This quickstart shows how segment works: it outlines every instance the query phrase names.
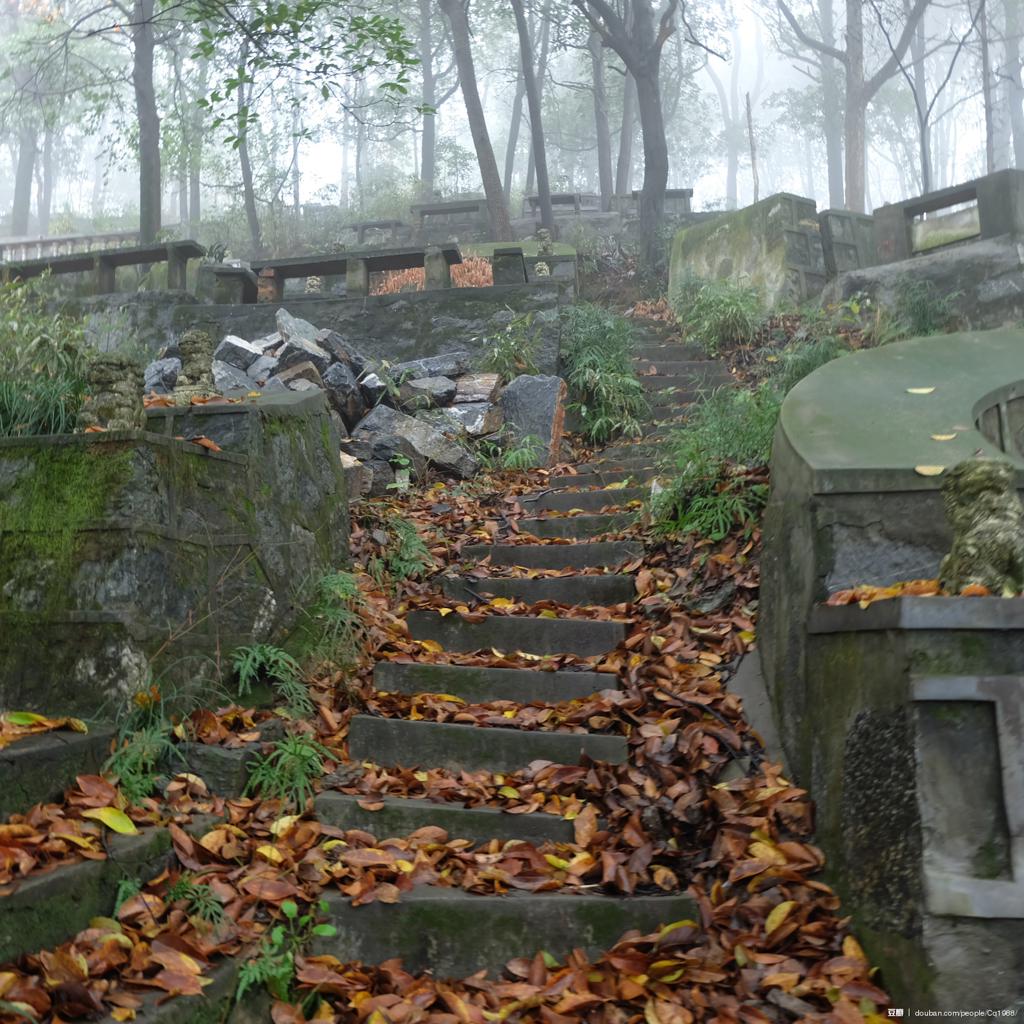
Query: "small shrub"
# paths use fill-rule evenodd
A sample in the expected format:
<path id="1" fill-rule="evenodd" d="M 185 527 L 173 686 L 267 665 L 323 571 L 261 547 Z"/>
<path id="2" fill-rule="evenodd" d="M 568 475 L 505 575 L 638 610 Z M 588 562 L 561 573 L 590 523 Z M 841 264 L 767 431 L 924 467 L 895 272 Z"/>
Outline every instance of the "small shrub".
<path id="1" fill-rule="evenodd" d="M 136 693 L 131 703 L 119 716 L 116 746 L 103 766 L 103 771 L 117 777 L 118 785 L 130 805 L 138 805 L 153 793 L 163 765 L 181 756 L 172 740 L 172 724 L 160 687 L 154 684 Z"/>
<path id="2" fill-rule="evenodd" d="M 313 794 L 313 781 L 323 774 L 323 759 L 330 756 L 330 752 L 317 741 L 304 734 L 290 734 L 275 744 L 269 753 L 255 757 L 251 766 L 245 793 L 264 799 L 279 799 L 289 806 L 302 811 Z"/>
<path id="3" fill-rule="evenodd" d="M 373 535 L 380 545 L 381 553 L 368 560 L 367 570 L 378 584 L 392 586 L 398 581 L 409 579 L 421 579 L 436 565 L 435 560 L 413 524 L 393 514 L 389 514 L 373 529 Z"/>
<path id="4" fill-rule="evenodd" d="M 488 348 L 481 365 L 485 371 L 498 374 L 505 384 L 522 374 L 535 374 L 539 372 L 536 361 L 539 348 L 540 327 L 534 325 L 535 315 L 533 311 L 512 319 L 501 332 L 488 340 Z"/>
<path id="5" fill-rule="evenodd" d="M 729 345 L 751 343 L 764 320 L 764 310 L 760 295 L 756 289 L 727 282 L 705 282 L 694 293 L 688 304 L 677 308 L 677 313 L 687 335 L 692 337 L 713 357 Z"/>
<path id="6" fill-rule="evenodd" d="M 938 294 L 933 281 L 905 276 L 896 284 L 893 314 L 904 337 L 920 337 L 949 331 L 955 327 L 957 317 L 952 306 L 957 294 Z"/>
<path id="7" fill-rule="evenodd" d="M 617 436 L 640 436 L 642 432 L 641 418 L 649 408 L 642 384 L 633 367 L 632 327 L 627 320 L 592 304 L 581 304 L 563 311 L 562 360 L 572 406 L 579 414 L 582 434 L 587 441 L 602 445 Z"/>
<path id="8" fill-rule="evenodd" d="M 238 693 L 240 697 L 249 696 L 253 683 L 265 677 L 272 684 L 277 695 L 282 701 L 287 712 L 293 717 L 304 717 L 312 714 L 315 709 L 307 688 L 302 679 L 302 671 L 297 661 L 282 649 L 270 644 L 260 643 L 237 648 L 232 655 L 232 665 L 238 677 Z"/>
<path id="9" fill-rule="evenodd" d="M 311 656 L 345 670 L 356 668 L 367 638 L 366 628 L 362 615 L 364 600 L 356 576 L 348 572 L 338 571 L 325 576 L 318 582 L 315 600 L 310 611 L 310 621 L 306 627 L 316 636 L 310 650 Z"/>
<path id="10" fill-rule="evenodd" d="M 199 881 L 194 873 L 186 871 L 168 888 L 164 901 L 169 905 L 179 901 L 186 901 L 188 916 L 197 917 L 210 924 L 217 925 L 224 919 L 224 906 L 210 886 Z"/>

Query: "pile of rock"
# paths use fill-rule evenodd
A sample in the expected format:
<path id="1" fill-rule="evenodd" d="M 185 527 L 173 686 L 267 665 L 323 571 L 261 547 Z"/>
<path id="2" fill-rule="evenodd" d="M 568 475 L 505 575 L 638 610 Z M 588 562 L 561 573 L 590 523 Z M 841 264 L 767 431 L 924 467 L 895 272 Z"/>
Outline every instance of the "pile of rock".
<path id="1" fill-rule="evenodd" d="M 467 478 L 479 470 L 479 461 L 467 447 L 473 440 L 501 435 L 513 442 L 527 437 L 540 439 L 538 462 L 554 459 L 561 443 L 564 385 L 559 377 L 520 377 L 503 390 L 499 375 L 472 371 L 473 356 L 463 350 L 392 365 L 368 359 L 335 331 L 319 328 L 280 309 L 276 316 L 276 333 L 251 341 L 228 335 L 215 349 L 212 367 L 216 389 L 220 392 L 322 389 L 326 392 L 342 442 L 342 460 L 349 478 L 351 496 L 384 494 L 404 474 L 418 479 L 429 465 L 448 476 Z M 181 368 L 180 354 L 172 348 L 145 369 L 146 391 L 171 392 Z"/>

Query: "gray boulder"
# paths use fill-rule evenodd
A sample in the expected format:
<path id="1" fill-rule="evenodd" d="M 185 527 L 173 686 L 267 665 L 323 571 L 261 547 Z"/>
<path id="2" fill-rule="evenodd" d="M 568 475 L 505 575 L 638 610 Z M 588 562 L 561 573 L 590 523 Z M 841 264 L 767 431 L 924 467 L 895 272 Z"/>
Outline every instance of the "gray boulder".
<path id="1" fill-rule="evenodd" d="M 455 404 L 444 410 L 449 416 L 458 422 L 472 438 L 494 433 L 500 429 L 503 423 L 503 414 L 500 406 L 489 402 L 469 402 Z"/>
<path id="2" fill-rule="evenodd" d="M 276 373 L 279 367 L 279 362 L 274 356 L 268 355 L 262 355 L 246 370 L 247 374 L 253 382 L 259 385 L 263 385 L 272 376 Z"/>
<path id="3" fill-rule="evenodd" d="M 491 373 L 476 373 L 459 377 L 456 381 L 456 393 L 454 403 L 466 403 L 493 402 L 497 399 L 500 388 L 501 380 L 500 375 Z"/>
<path id="4" fill-rule="evenodd" d="M 384 405 L 378 405 L 358 424 L 353 433 L 354 439 L 371 439 L 376 436 L 398 436 L 409 442 L 422 457 L 442 470 L 462 478 L 472 476 L 480 468 L 477 460 L 462 447 L 428 424 Z"/>
<path id="5" fill-rule="evenodd" d="M 405 381 L 399 385 L 399 403 L 404 408 L 414 410 L 448 405 L 454 399 L 456 391 L 455 382 L 448 377 L 441 376 Z"/>
<path id="6" fill-rule="evenodd" d="M 228 391 L 239 390 L 248 391 L 252 389 L 252 381 L 245 372 L 237 367 L 219 360 L 213 360 L 212 367 L 215 389 L 222 394 Z"/>
<path id="7" fill-rule="evenodd" d="M 323 384 L 328 393 L 328 398 L 332 406 L 341 416 L 348 428 L 352 429 L 365 416 L 367 409 L 362 390 L 356 377 L 348 365 L 342 362 L 335 362 L 323 375 Z"/>
<path id="8" fill-rule="evenodd" d="M 425 473 L 427 462 L 406 438 L 393 434 L 374 434 L 342 441 L 343 453 L 357 460 L 369 470 L 370 476 L 368 494 L 373 497 L 386 496 L 396 481 L 396 473 L 406 468 L 412 480 L 420 479 Z"/>
<path id="9" fill-rule="evenodd" d="M 318 330 L 315 326 L 307 321 L 293 316 L 285 309 L 281 308 L 276 311 L 276 323 L 277 329 L 283 341 L 303 340 L 315 344 Z"/>
<path id="10" fill-rule="evenodd" d="M 311 362 L 321 375 L 326 371 L 332 360 L 328 354 L 314 342 L 301 338 L 295 337 L 285 341 L 276 354 L 278 359 L 279 366 L 282 370 L 303 362 Z"/>
<path id="11" fill-rule="evenodd" d="M 389 370 L 390 375 L 395 381 L 400 381 L 433 377 L 443 377 L 454 378 L 466 373 L 472 363 L 472 355 L 464 350 L 392 365 Z"/>
<path id="12" fill-rule="evenodd" d="M 280 333 L 276 333 L 256 339 L 249 343 L 259 349 L 261 353 L 268 353 L 282 344 L 283 339 Z"/>
<path id="13" fill-rule="evenodd" d="M 228 335 L 223 339 L 214 352 L 214 359 L 220 361 L 244 371 L 248 369 L 261 355 L 261 349 L 254 345 L 236 336 Z"/>
<path id="14" fill-rule="evenodd" d="M 166 394 L 173 390 L 181 369 L 181 359 L 174 357 L 168 357 L 153 361 L 144 370 L 144 389 L 146 393 Z"/>
<path id="15" fill-rule="evenodd" d="M 510 444 L 518 445 L 531 440 L 537 447 L 537 464 L 543 467 L 558 462 L 564 426 L 566 387 L 565 382 L 557 376 L 537 375 L 521 375 L 513 380 L 501 393 L 500 404 Z"/>
<path id="16" fill-rule="evenodd" d="M 382 373 L 371 373 L 364 376 L 361 381 L 361 386 L 368 406 L 374 406 L 381 402 L 388 393 L 388 386 Z"/>
<path id="17" fill-rule="evenodd" d="M 274 379 L 284 384 L 292 390 L 307 390 L 292 388 L 293 382 L 303 380 L 318 388 L 323 388 L 323 380 L 318 369 L 312 362 L 305 362 L 297 363 L 277 373 Z"/>
<path id="18" fill-rule="evenodd" d="M 340 457 L 342 468 L 346 483 L 346 492 L 350 501 L 366 496 L 370 493 L 373 483 L 373 471 L 371 467 L 354 456 L 342 451 Z"/>
<path id="19" fill-rule="evenodd" d="M 368 359 L 353 346 L 348 343 L 338 332 L 327 329 L 319 330 L 314 339 L 315 343 L 327 352 L 333 360 L 345 363 L 352 371 L 357 378 L 364 373 L 368 365 Z"/>

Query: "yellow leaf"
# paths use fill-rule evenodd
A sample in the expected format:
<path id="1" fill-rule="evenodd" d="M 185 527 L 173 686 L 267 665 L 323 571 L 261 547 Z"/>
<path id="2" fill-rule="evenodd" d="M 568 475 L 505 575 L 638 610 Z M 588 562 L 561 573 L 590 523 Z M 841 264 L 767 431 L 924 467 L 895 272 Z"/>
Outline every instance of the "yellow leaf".
<path id="1" fill-rule="evenodd" d="M 749 630 L 741 630 L 738 634 L 739 637 L 744 643 L 749 644 L 755 641 L 756 637 L 756 632 Z"/>
<path id="2" fill-rule="evenodd" d="M 396 860 L 396 866 L 404 873 L 412 873 L 414 870 L 414 864 L 407 860 Z"/>
<path id="3" fill-rule="evenodd" d="M 797 905 L 795 901 L 789 900 L 779 904 L 771 911 L 766 920 L 765 927 L 765 933 L 769 935 L 784 922 L 792 910 Z"/>
<path id="4" fill-rule="evenodd" d="M 340 839 L 330 839 L 322 844 L 322 850 L 327 851 L 340 847 L 348 847 L 349 844 L 345 841 Z"/>
<path id="5" fill-rule="evenodd" d="M 272 864 L 281 864 L 284 858 L 280 851 L 273 846 L 268 844 L 264 844 L 256 848 L 255 852 L 256 856 L 260 857 Z"/>
<path id="6" fill-rule="evenodd" d="M 502 597 L 496 597 L 489 602 L 492 607 L 501 608 L 506 608 L 513 607 L 516 602 L 508 598 Z"/>
<path id="7" fill-rule="evenodd" d="M 603 489 L 610 490 L 620 490 L 625 489 L 627 485 L 627 481 L 623 480 L 609 484 Z"/>
<path id="8" fill-rule="evenodd" d="M 92 837 L 82 836 L 69 833 L 52 832 L 51 838 L 64 840 L 85 849 L 90 849 L 94 848 Z"/>
<path id="9" fill-rule="evenodd" d="M 510 709 L 503 711 L 503 718 L 511 719 L 516 717 L 517 711 L 513 709 Z"/>
<path id="10" fill-rule="evenodd" d="M 10 724 L 23 727 L 46 722 L 46 717 L 40 714 L 28 712 L 21 712 L 15 711 L 10 712 L 3 716 Z"/>
<path id="11" fill-rule="evenodd" d="M 856 939 L 852 936 L 848 936 L 843 940 L 842 949 L 843 955 L 849 958 L 861 960 L 863 962 L 867 963 L 867 958 L 862 948 Z"/>
<path id="12" fill-rule="evenodd" d="M 453 609 L 445 607 L 437 608 L 438 614 L 444 617 L 452 613 Z"/>
<path id="13" fill-rule="evenodd" d="M 786 857 L 775 847 L 763 842 L 757 842 L 750 844 L 749 853 L 754 859 L 766 862 L 775 865 L 784 865 L 786 862 Z"/>
<path id="14" fill-rule="evenodd" d="M 560 870 L 566 870 L 569 866 L 569 861 L 552 854 L 545 854 L 545 860 L 553 867 Z"/>
<path id="15" fill-rule="evenodd" d="M 136 1020 L 136 1010 L 124 1007 L 115 1007 L 111 1012 L 112 1019 L 119 1022 L 129 1022 Z"/>
<path id="16" fill-rule="evenodd" d="M 114 807 L 104 807 L 102 808 L 90 809 L 82 812 L 82 817 L 85 818 L 98 820 L 114 832 L 121 834 L 137 834 L 138 830 L 129 817 L 122 811 Z"/>
<path id="17" fill-rule="evenodd" d="M 919 475 L 927 477 L 932 477 L 940 475 L 944 472 L 945 466 L 927 465 L 919 465 L 915 467 L 915 472 Z"/>
<path id="18" fill-rule="evenodd" d="M 539 613 L 539 617 L 547 619 L 557 619 L 558 617 L 557 613 L 553 610 L 549 609 L 544 609 Z"/>
<path id="19" fill-rule="evenodd" d="M 443 647 L 438 641 L 432 640 L 418 640 L 417 642 L 423 649 L 432 653 L 440 653 L 443 651 Z"/>
<path id="20" fill-rule="evenodd" d="M 930 435 L 932 440 L 939 441 L 948 441 L 953 439 L 958 435 L 955 433 L 949 433 L 947 434 L 934 434 Z"/>
<path id="21" fill-rule="evenodd" d="M 423 771 L 415 771 L 414 774 L 414 778 L 418 781 L 423 782 L 427 782 L 429 778 L 428 772 Z"/>
<path id="22" fill-rule="evenodd" d="M 281 837 L 288 834 L 299 819 L 299 815 L 287 815 L 279 818 L 270 825 L 270 833 L 277 837 Z"/>
<path id="23" fill-rule="evenodd" d="M 919 395 L 927 395 L 932 393 L 935 391 L 935 387 L 913 387 L 905 389 L 908 394 Z"/>
<path id="24" fill-rule="evenodd" d="M 750 961 L 746 949 L 741 945 L 737 944 L 734 948 L 734 957 L 738 966 L 742 968 L 746 967 Z"/>
<path id="25" fill-rule="evenodd" d="M 435 699 L 461 704 L 466 704 L 465 700 L 455 695 L 444 693 L 440 694 L 434 694 Z"/>
<path id="26" fill-rule="evenodd" d="M 499 795 L 510 799 L 518 799 L 520 795 L 518 789 L 510 786 L 502 786 L 498 792 Z"/>
<path id="27" fill-rule="evenodd" d="M 690 919 L 684 919 L 666 925 L 659 931 L 659 940 L 676 930 L 685 927 L 697 927 L 696 922 Z"/>

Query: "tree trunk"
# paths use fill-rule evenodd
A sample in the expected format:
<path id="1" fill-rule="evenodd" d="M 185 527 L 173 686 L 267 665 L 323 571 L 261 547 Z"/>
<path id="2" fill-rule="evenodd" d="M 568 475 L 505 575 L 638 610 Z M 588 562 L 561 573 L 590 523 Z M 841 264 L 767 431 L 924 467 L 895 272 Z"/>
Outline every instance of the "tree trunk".
<path id="1" fill-rule="evenodd" d="M 829 206 L 836 210 L 844 207 L 843 148 L 841 121 L 842 107 L 836 62 L 832 57 L 823 54 L 821 63 L 824 133 L 828 178 Z M 835 45 L 835 33 L 833 0 L 820 0 L 819 7 L 821 16 L 822 40 L 831 47 Z"/>
<path id="2" fill-rule="evenodd" d="M 1004 0 L 1005 24 L 1005 57 L 1006 97 L 1008 108 L 1008 118 L 1011 126 L 1013 143 L 1014 165 L 1019 168 L 1024 168 L 1024 87 L 1022 81 L 1020 0 Z M 982 17 L 986 16 L 983 10 Z"/>
<path id="3" fill-rule="evenodd" d="M 748 91 L 745 98 L 746 102 L 746 114 L 752 175 L 753 191 L 753 202 L 757 203 L 759 199 L 759 190 L 760 192 L 756 147 L 753 123 L 751 98 Z"/>
<path id="4" fill-rule="evenodd" d="M 855 212 L 863 213 L 865 209 L 865 156 L 866 107 L 864 73 L 863 0 L 847 0 L 846 25 L 846 69 L 845 152 L 846 156 L 845 179 L 846 207 Z"/>
<path id="5" fill-rule="evenodd" d="M 42 158 L 42 185 L 37 205 L 38 234 L 45 236 L 49 233 L 53 196 L 56 179 L 54 154 L 55 132 L 53 128 L 46 128 L 44 136 L 44 142 Z"/>
<path id="6" fill-rule="evenodd" d="M 201 174 L 203 143 L 203 113 L 197 102 L 192 102 L 190 111 L 189 168 L 189 233 L 195 236 L 201 223 Z M 204 58 L 200 60 L 196 96 L 205 96 L 208 73 L 208 60 Z"/>
<path id="7" fill-rule="evenodd" d="M 541 224 L 550 231 L 554 232 L 554 221 L 552 208 L 542 119 L 541 100 L 534 66 L 531 40 L 521 0 L 510 0 L 516 20 L 529 113 L 532 145 L 535 156 Z"/>
<path id="8" fill-rule="evenodd" d="M 636 82 L 638 107 L 643 137 L 644 159 L 644 177 L 640 198 L 639 221 L 642 263 L 651 270 L 657 265 L 659 258 L 658 244 L 664 209 L 664 202 L 669 170 L 667 142 L 662 110 L 657 62 L 643 70 L 633 72 Z"/>
<path id="9" fill-rule="evenodd" d="M 979 20 L 981 59 L 982 89 L 985 130 L 986 173 L 991 175 L 996 169 L 995 140 L 995 121 L 992 82 L 991 57 L 989 29 L 987 12 L 983 7 Z"/>
<path id="10" fill-rule="evenodd" d="M 910 46 L 914 101 L 918 128 L 919 155 L 922 193 L 927 193 L 933 190 L 933 181 L 931 147 L 931 128 L 929 122 L 928 99 L 928 87 L 925 64 L 926 54 L 926 44 L 923 18 L 917 24 Z"/>
<path id="11" fill-rule="evenodd" d="M 490 138 L 478 88 L 470 41 L 467 11 L 460 0 L 440 0 L 441 6 L 451 25 L 455 61 L 486 198 L 493 241 L 511 241 L 513 237 L 501 179 Z"/>
<path id="12" fill-rule="evenodd" d="M 627 71 L 623 87 L 623 114 L 616 171 L 615 188 L 616 194 L 625 195 L 631 191 L 632 178 L 633 145 L 636 117 L 636 84 L 632 74 Z"/>
<path id="13" fill-rule="evenodd" d="M 512 106 L 508 140 L 505 155 L 504 178 L 504 192 L 507 202 L 510 197 L 520 127 L 522 119 L 522 109 L 526 91 L 525 78 L 521 56 Z"/>
<path id="14" fill-rule="evenodd" d="M 422 100 L 424 108 L 421 143 L 420 197 L 424 201 L 429 201 L 433 198 L 435 178 L 436 156 L 436 115 L 434 111 L 437 102 L 436 83 L 433 59 L 432 0 L 419 0 L 420 31 L 419 35 L 422 75 Z"/>
<path id="15" fill-rule="evenodd" d="M 237 91 L 237 119 L 236 134 L 243 190 L 243 201 L 253 254 L 259 256 L 263 254 L 263 246 L 261 228 L 256 201 L 248 135 L 248 125 L 246 116 L 248 99 L 251 94 L 251 85 L 248 92 L 244 86 L 240 86 Z M 240 62 L 240 67 L 245 65 L 247 54 L 247 44 Z"/>
<path id="16" fill-rule="evenodd" d="M 543 85 L 545 80 L 548 61 L 550 41 L 550 22 L 549 15 L 550 5 L 546 3 L 541 15 L 542 22 L 541 35 L 541 44 L 537 74 L 540 94 L 543 95 Z M 532 194 L 534 190 L 535 173 L 536 169 L 532 141 L 529 151 L 527 174 L 525 189 L 526 194 Z"/>
<path id="17" fill-rule="evenodd" d="M 140 214 L 140 240 L 144 243 L 154 242 L 160 230 L 162 197 L 161 178 L 160 123 L 154 84 L 154 0 L 134 0 L 132 36 L 133 46 L 133 67 L 132 78 L 136 102 L 139 134 L 140 188 L 139 192 Z"/>
<path id="18" fill-rule="evenodd" d="M 595 31 L 590 34 L 588 41 L 588 47 L 591 57 L 593 85 L 596 142 L 597 146 L 599 188 L 601 199 L 601 209 L 606 212 L 610 210 L 614 187 L 611 151 L 611 140 L 609 122 L 603 46 L 600 34 Z"/>
<path id="19" fill-rule="evenodd" d="M 32 187 L 37 150 L 37 134 L 34 128 L 22 125 L 18 133 L 18 153 L 12 211 L 11 232 L 13 236 L 23 236 L 28 234 L 30 218 Z"/>

